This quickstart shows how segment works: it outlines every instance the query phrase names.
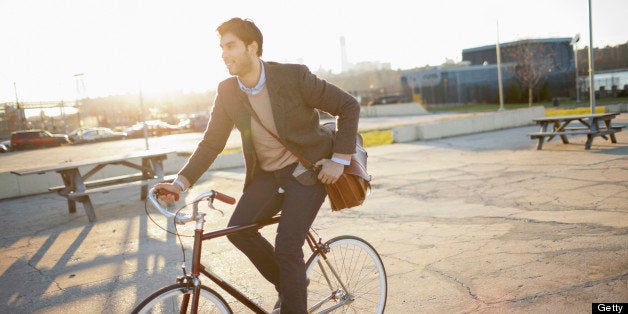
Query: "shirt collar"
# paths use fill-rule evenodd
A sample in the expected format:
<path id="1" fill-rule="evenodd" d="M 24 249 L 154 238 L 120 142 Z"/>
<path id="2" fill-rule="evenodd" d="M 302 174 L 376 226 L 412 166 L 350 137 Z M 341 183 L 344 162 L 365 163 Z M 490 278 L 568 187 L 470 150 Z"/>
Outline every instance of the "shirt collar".
<path id="1" fill-rule="evenodd" d="M 241 81 L 238 76 L 236 77 L 240 88 L 243 92 L 250 95 L 254 95 L 259 93 L 262 89 L 266 81 L 264 65 L 262 61 L 260 59 L 261 70 L 261 74 L 258 82 L 255 87 L 250 88 L 246 87 Z"/>

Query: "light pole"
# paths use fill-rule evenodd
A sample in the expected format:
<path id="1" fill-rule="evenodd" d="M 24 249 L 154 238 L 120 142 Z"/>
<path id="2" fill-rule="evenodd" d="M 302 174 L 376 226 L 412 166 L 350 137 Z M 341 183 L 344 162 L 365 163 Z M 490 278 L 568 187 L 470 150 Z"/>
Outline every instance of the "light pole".
<path id="1" fill-rule="evenodd" d="M 498 82 L 499 106 L 500 104 L 498 111 L 503 111 L 504 109 L 503 88 L 502 83 L 501 62 L 500 46 L 499 39 L 499 25 L 497 21 L 497 34 L 496 55 L 497 60 Z"/>
<path id="2" fill-rule="evenodd" d="M 146 120 L 144 108 L 143 95 L 141 88 L 140 90 L 139 97 L 140 103 L 141 117 L 143 124 L 143 132 L 145 143 L 145 150 L 149 150 L 148 134 L 148 130 Z"/>
<path id="3" fill-rule="evenodd" d="M 592 46 L 593 44 L 592 21 L 592 13 L 591 0 L 589 0 L 589 38 L 590 40 L 588 49 L 589 53 L 588 58 L 589 56 L 589 86 L 590 100 L 591 114 L 595 114 L 596 101 L 595 97 L 594 74 L 594 50 Z"/>
<path id="4" fill-rule="evenodd" d="M 78 120 L 78 125 L 79 129 L 82 125 L 81 126 L 80 111 L 81 111 L 80 104 L 80 99 L 83 98 L 83 94 L 85 93 L 85 88 L 83 80 L 84 73 L 76 73 L 78 74 L 74 74 L 76 89 L 76 93 L 75 106 L 77 110 Z M 82 85 L 82 90 L 81 88 Z"/>
<path id="5" fill-rule="evenodd" d="M 580 102 L 579 92 L 578 75 L 578 61 L 577 57 L 578 53 L 577 44 L 579 42 L 580 38 L 580 34 L 576 34 L 572 39 L 570 43 L 573 47 L 574 49 L 574 57 L 575 73 L 576 103 Z"/>
<path id="6" fill-rule="evenodd" d="M 68 133 L 67 124 L 67 117 L 65 113 L 65 105 L 63 99 L 59 104 L 62 117 L 63 121 L 63 133 L 66 134 Z"/>
<path id="7" fill-rule="evenodd" d="M 23 129 L 24 121 L 23 123 L 24 117 L 24 112 L 22 108 L 20 106 L 19 100 L 17 92 L 16 82 L 13 83 L 14 87 L 14 91 L 16 102 L 16 106 L 18 118 L 18 130 L 22 130 Z"/>

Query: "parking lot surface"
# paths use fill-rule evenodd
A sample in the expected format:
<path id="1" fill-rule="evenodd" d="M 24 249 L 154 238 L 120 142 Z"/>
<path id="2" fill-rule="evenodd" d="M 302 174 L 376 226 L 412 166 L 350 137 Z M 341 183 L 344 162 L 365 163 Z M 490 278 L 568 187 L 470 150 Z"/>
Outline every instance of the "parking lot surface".
<path id="1" fill-rule="evenodd" d="M 545 312 L 589 313 L 593 302 L 628 302 L 628 131 L 617 133 L 617 143 L 596 139 L 591 150 L 584 150 L 585 137 L 570 139 L 570 145 L 553 140 L 538 152 L 527 134 L 538 129 L 531 126 L 437 140 L 389 145 L 369 148 L 368 170 L 373 177 L 373 190 L 363 207 L 332 213 L 325 203 L 315 223 L 318 232 L 327 239 L 344 234 L 356 235 L 369 241 L 381 255 L 388 274 L 387 313 L 478 312 L 482 313 Z M 182 257 L 177 238 L 156 226 L 147 215 L 135 188 L 96 195 L 98 222 L 90 224 L 81 210 L 68 215 L 65 201 L 52 193 L 0 201 L 0 256 L 0 313 L 42 313 L 83 312 L 125 313 L 156 289 L 171 283 L 181 274 Z M 219 239 L 206 245 L 203 256 L 213 269 L 269 309 L 275 301 L 275 293 L 244 257 L 226 241 Z M 212 188 L 239 198 L 244 173 L 242 168 L 207 172 L 186 197 L 187 202 L 202 191 Z M 207 230 L 224 227 L 234 206 L 220 205 L 225 214 L 209 212 Z M 173 230 L 156 212 L 149 210 L 156 222 Z M 242 306 L 227 298 L 235 312 L 248 313 Z M 190 236 L 193 226 L 184 226 L 177 231 Z M 264 234 L 272 239 L 275 231 L 269 228 Z M 184 246 L 190 248 L 189 238 L 183 238 Z"/>

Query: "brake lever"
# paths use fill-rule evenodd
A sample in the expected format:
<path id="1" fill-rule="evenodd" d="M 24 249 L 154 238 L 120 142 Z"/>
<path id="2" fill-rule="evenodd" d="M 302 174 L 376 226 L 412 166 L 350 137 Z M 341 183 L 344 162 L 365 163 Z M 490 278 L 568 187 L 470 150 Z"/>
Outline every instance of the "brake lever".
<path id="1" fill-rule="evenodd" d="M 210 199 L 209 197 L 207 201 L 208 203 L 208 207 L 212 210 L 214 210 L 220 212 L 222 216 L 224 216 L 224 212 L 222 210 L 218 209 L 215 207 L 214 207 L 213 203 L 213 199 L 211 196 Z"/>

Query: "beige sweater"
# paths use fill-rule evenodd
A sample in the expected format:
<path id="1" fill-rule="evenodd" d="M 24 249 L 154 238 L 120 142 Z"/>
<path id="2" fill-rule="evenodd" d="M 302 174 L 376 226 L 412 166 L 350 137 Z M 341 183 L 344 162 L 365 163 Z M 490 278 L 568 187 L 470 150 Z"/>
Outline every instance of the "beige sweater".
<path id="1" fill-rule="evenodd" d="M 265 126 L 260 125 L 256 119 L 251 118 L 251 127 L 253 140 L 256 153 L 262 169 L 269 172 L 278 170 L 298 161 L 298 158 L 285 148 L 286 147 L 282 144 L 264 128 L 265 127 L 276 135 L 278 134 L 273 116 L 272 109 L 268 92 L 265 84 L 262 89 L 258 94 L 252 95 L 247 95 L 251 106 L 258 116 L 260 120 Z"/>

